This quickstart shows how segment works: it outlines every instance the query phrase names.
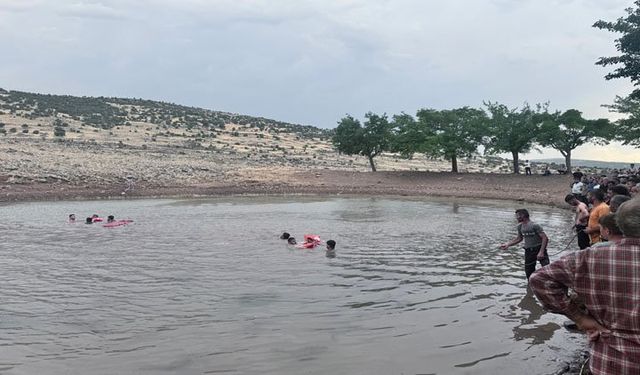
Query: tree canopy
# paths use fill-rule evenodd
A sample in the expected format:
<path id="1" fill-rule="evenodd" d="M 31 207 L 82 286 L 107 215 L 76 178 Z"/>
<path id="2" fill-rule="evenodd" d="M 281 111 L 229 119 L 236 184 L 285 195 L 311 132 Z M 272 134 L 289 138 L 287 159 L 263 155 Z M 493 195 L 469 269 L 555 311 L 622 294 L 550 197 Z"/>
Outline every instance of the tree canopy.
<path id="1" fill-rule="evenodd" d="M 615 22 L 599 20 L 592 26 L 600 29 L 622 34 L 615 42 L 616 49 L 620 52 L 620 55 L 609 57 L 600 57 L 595 64 L 605 67 L 612 65 L 619 66 L 605 76 L 607 80 L 619 78 L 629 78 L 635 86 L 640 86 L 640 43 L 638 42 L 640 39 L 640 0 L 634 2 L 635 8 L 626 8 L 627 16 L 618 18 Z M 636 89 L 630 94 L 634 97 L 640 97 L 640 89 Z"/>
<path id="2" fill-rule="evenodd" d="M 373 159 L 382 152 L 388 150 L 390 146 L 392 133 L 390 124 L 386 115 L 378 115 L 370 112 L 365 115 L 365 121 L 362 125 L 360 121 L 348 115 L 340 120 L 334 134 L 332 141 L 337 150 L 342 153 L 349 155 L 362 155 L 368 158 L 372 171 L 376 172 L 376 167 Z"/>
<path id="3" fill-rule="evenodd" d="M 413 138 L 413 152 L 423 152 L 431 156 L 444 158 L 452 163 L 451 168 L 452 172 L 458 173 L 458 158 L 470 156 L 477 153 L 485 132 L 486 114 L 481 110 L 468 107 L 448 110 L 421 109 L 417 113 L 417 122 L 415 127 L 421 136 Z M 409 128 L 409 136 L 415 133 L 414 128 Z"/>
<path id="4" fill-rule="evenodd" d="M 541 114 L 542 124 L 539 135 L 537 137 L 539 144 L 544 147 L 550 147 L 559 151 L 564 158 L 567 172 L 571 172 L 571 152 L 578 147 L 587 143 L 604 144 L 613 138 L 608 119 L 589 120 L 582 117 L 582 113 L 575 109 L 570 109 L 563 113 L 559 112 Z"/>
<path id="5" fill-rule="evenodd" d="M 619 18 L 615 21 L 598 20 L 593 26 L 602 30 L 607 30 L 622 35 L 614 41 L 619 56 L 601 57 L 595 63 L 604 67 L 611 66 L 618 66 L 604 77 L 608 80 L 620 78 L 629 78 L 635 87 L 640 87 L 640 0 L 634 2 L 635 7 L 630 7 L 626 9 L 627 16 Z M 626 97 L 617 96 L 613 105 L 607 105 L 612 111 L 628 115 L 625 119 L 618 120 L 615 124 L 615 138 L 625 144 L 640 147 L 640 89 L 636 88 Z"/>
<path id="6" fill-rule="evenodd" d="M 491 154 L 499 153 L 503 152 L 512 154 L 513 160 L 513 170 L 515 174 L 519 174 L 519 154 L 528 152 L 534 147 L 536 136 L 539 131 L 541 124 L 536 115 L 542 106 L 537 109 L 532 109 L 527 103 L 521 108 L 511 109 L 504 105 L 498 103 L 486 102 L 485 105 L 490 116 L 488 123 L 487 134 L 488 138 L 485 144 L 485 152 Z"/>

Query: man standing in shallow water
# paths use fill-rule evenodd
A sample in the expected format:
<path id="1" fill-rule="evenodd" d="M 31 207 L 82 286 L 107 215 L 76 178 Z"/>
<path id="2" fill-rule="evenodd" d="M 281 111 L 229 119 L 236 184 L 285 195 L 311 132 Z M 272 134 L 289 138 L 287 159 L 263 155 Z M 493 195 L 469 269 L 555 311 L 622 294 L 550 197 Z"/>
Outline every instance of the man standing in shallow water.
<path id="1" fill-rule="evenodd" d="M 524 256 L 525 263 L 524 268 L 527 279 L 529 279 L 530 275 L 534 272 L 538 261 L 544 266 L 549 264 L 549 258 L 546 250 L 548 242 L 548 238 L 540 225 L 530 221 L 530 217 L 529 212 L 525 209 L 518 209 L 515 212 L 518 223 L 517 230 L 517 237 L 510 241 L 500 245 L 500 248 L 504 250 L 524 240 L 525 258 Z"/>

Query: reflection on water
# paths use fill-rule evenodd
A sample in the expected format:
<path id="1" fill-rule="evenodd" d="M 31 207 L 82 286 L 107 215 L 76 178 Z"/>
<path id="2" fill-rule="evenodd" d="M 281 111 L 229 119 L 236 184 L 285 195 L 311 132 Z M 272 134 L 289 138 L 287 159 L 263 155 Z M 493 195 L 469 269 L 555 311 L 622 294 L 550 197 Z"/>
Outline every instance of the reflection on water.
<path id="1" fill-rule="evenodd" d="M 521 207 L 510 203 L 373 199 L 246 199 L 226 200 L 155 200 L 100 202 L 34 203 L 0 207 L 3 271 L 0 275 L 3 299 L 0 310 L 0 372 L 63 374 L 159 373 L 382 374 L 400 373 L 441 374 L 553 373 L 558 365 L 557 358 L 572 352 L 578 340 L 559 329 L 560 317 L 544 313 L 526 287 L 521 250 L 500 251 L 497 245 L 515 235 L 514 209 Z M 529 207 L 534 220 L 542 224 L 550 238 L 549 252 L 563 248 L 570 238 L 571 214 L 542 207 Z M 320 246 L 313 250 L 300 250 L 277 238 L 284 230 L 299 238 L 310 232 L 338 242 L 335 254 Z M 68 213 L 82 217 L 94 213 L 134 219 L 134 224 L 117 228 L 64 223 Z"/>
<path id="2" fill-rule="evenodd" d="M 544 313 L 544 311 L 535 298 L 530 288 L 527 288 L 526 293 L 517 306 L 521 310 L 525 311 L 525 315 L 520 319 L 521 323 L 513 328 L 514 335 L 514 339 L 517 340 L 531 339 L 531 344 L 536 345 L 541 344 L 548 340 L 553 336 L 554 332 L 560 328 L 557 324 L 549 322 L 542 325 L 538 324 L 537 323 Z"/>

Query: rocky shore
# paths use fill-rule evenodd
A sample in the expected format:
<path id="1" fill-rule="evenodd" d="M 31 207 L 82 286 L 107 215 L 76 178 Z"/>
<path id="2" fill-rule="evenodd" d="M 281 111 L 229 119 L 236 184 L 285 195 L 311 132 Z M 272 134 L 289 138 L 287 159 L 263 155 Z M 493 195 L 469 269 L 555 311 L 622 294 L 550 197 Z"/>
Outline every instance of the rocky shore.
<path id="1" fill-rule="evenodd" d="M 16 183 L 16 175 L 0 175 L 0 202 L 20 201 L 91 199 L 112 199 L 152 197 L 189 197 L 239 195 L 369 195 L 450 197 L 511 200 L 562 207 L 564 195 L 567 191 L 568 182 L 565 176 L 517 176 L 473 173 L 457 174 L 441 172 L 357 172 L 316 169 L 304 170 L 279 168 L 281 169 L 246 169 L 231 171 L 222 174 L 220 179 L 207 181 L 178 178 L 172 181 L 138 180 L 134 177 L 120 180 L 96 174 L 81 182 L 72 181 L 55 174 L 48 174 L 37 180 L 26 179 Z"/>
<path id="2" fill-rule="evenodd" d="M 316 194 L 327 195 L 366 195 L 427 196 L 516 200 L 562 207 L 564 195 L 569 191 L 570 177 L 563 175 L 519 175 L 481 172 L 487 166 L 468 164 L 463 166 L 465 173 L 443 172 L 450 167 L 446 161 L 420 160 L 400 160 L 392 156 L 379 157 L 380 172 L 368 172 L 364 158 L 350 157 L 327 151 L 319 152 L 301 161 L 295 158 L 272 155 L 256 159 L 247 154 L 211 152 L 207 150 L 179 149 L 163 147 L 145 149 L 112 145 L 99 145 L 77 142 L 27 141 L 0 142 L 2 161 L 0 168 L 0 202 L 34 200 L 106 199 L 138 197 L 187 197 L 243 194 L 284 195 Z M 415 170 L 422 165 L 423 170 Z"/>

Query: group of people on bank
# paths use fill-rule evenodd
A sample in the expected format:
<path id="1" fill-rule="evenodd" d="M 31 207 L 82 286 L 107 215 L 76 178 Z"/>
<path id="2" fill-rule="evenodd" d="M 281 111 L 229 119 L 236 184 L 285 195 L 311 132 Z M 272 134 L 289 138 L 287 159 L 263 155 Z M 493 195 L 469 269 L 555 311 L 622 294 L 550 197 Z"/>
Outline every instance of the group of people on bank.
<path id="1" fill-rule="evenodd" d="M 549 240 L 541 226 L 531 221 L 527 209 L 516 209 L 516 218 L 518 222 L 516 238 L 501 245 L 503 250 L 524 240 L 525 256 L 525 272 L 531 289 L 545 308 L 552 312 L 565 315 L 587 334 L 590 344 L 589 368 L 593 374 L 640 374 L 640 197 L 633 197 L 638 183 L 628 179 L 604 177 L 595 181 L 583 181 L 585 176 L 575 173 L 571 191 L 564 200 L 575 209 L 574 228 L 579 250 L 568 254 L 551 263 L 546 249 Z M 535 270 L 538 261 L 543 267 Z"/>

